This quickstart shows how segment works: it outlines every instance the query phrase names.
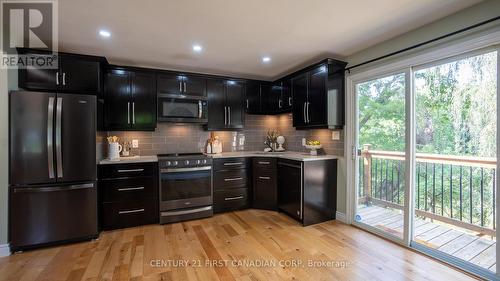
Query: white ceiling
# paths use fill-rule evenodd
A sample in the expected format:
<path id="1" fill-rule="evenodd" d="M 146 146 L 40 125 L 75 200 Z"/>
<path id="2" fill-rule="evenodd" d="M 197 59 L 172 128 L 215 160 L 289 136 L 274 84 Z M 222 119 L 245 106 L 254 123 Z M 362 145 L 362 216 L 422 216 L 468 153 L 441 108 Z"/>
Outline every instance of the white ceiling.
<path id="1" fill-rule="evenodd" d="M 273 79 L 307 63 L 327 57 L 342 58 L 386 40 L 414 29 L 479 2 L 480 0 L 281 0 L 126 0 L 59 0 L 59 38 L 60 50 L 71 52 L 106 56 L 110 63 L 242 76 L 250 78 Z M 98 36 L 99 29 L 108 29 L 112 34 L 110 38 L 104 39 Z M 199 55 L 191 51 L 194 43 L 201 44 L 204 49 Z M 273 59 L 269 64 L 262 64 L 261 57 L 267 55 Z"/>

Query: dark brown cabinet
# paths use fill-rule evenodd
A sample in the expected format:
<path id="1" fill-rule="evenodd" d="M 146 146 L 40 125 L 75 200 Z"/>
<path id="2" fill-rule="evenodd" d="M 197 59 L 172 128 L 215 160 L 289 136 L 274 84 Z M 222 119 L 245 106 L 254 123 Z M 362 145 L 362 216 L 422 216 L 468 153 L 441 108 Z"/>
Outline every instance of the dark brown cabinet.
<path id="1" fill-rule="evenodd" d="M 245 109 L 246 113 L 251 114 L 260 114 L 261 112 L 261 89 L 260 82 L 254 81 L 249 81 L 246 83 L 245 98 Z"/>
<path id="2" fill-rule="evenodd" d="M 154 72 L 135 70 L 119 67 L 111 67 L 106 74 L 105 85 L 105 126 L 107 130 L 136 130 L 151 131 L 155 129 L 156 125 L 156 77 Z"/>
<path id="3" fill-rule="evenodd" d="M 343 100 L 344 90 L 343 86 L 345 62 L 328 59 L 318 64 L 310 67 L 293 76 L 291 84 L 293 105 L 293 126 L 299 129 L 316 128 L 324 128 L 337 129 L 342 128 L 344 120 L 344 109 Z"/>
<path id="4" fill-rule="evenodd" d="M 50 69 L 44 68 L 36 68 L 18 69 L 18 85 L 21 89 L 40 91 L 58 91 L 62 92 L 97 95 L 102 92 L 103 72 L 103 68 L 106 63 L 106 58 L 100 57 L 63 53 L 57 53 L 56 58 L 50 53 L 42 51 L 27 49 L 18 49 L 19 54 L 35 57 L 51 58 L 55 63 L 54 68 Z"/>
<path id="5" fill-rule="evenodd" d="M 277 204 L 277 162 L 275 158 L 269 158 L 260 157 L 256 158 L 253 158 L 253 195 L 252 206 L 255 208 L 260 209 L 277 210 L 278 205 Z"/>
<path id="6" fill-rule="evenodd" d="M 274 83 L 272 89 L 277 100 L 277 104 L 276 113 L 284 113 L 291 112 L 292 107 L 291 84 L 291 80 L 289 79 L 284 79 Z"/>
<path id="7" fill-rule="evenodd" d="M 251 160 L 248 158 L 228 158 L 226 159 L 214 159 L 214 171 L 213 176 L 214 188 L 214 212 L 217 213 L 240 209 L 248 208 L 250 206 L 251 198 Z"/>
<path id="8" fill-rule="evenodd" d="M 202 77 L 191 75 L 185 75 L 181 73 L 159 73 L 157 77 L 157 90 L 158 94 L 184 95 L 191 96 L 205 97 L 207 95 L 206 90 L 206 79 Z"/>
<path id="9" fill-rule="evenodd" d="M 98 178 L 100 218 L 100 227 L 105 230 L 110 229 L 122 228 L 148 224 L 158 223 L 159 210 L 158 187 L 158 168 L 157 163 L 136 163 L 132 164 L 111 164 L 99 165 L 98 170 Z"/>
<path id="10" fill-rule="evenodd" d="M 208 119 L 207 130 L 231 130 L 244 128 L 244 96 L 245 88 L 243 83 L 239 81 L 225 80 L 207 80 L 208 106 Z"/>
<path id="11" fill-rule="evenodd" d="M 302 222 L 302 192 L 303 188 L 302 175 L 302 162 L 297 161 L 285 160 L 280 159 L 277 164 L 278 174 L 278 205 L 279 209 L 295 219 Z"/>

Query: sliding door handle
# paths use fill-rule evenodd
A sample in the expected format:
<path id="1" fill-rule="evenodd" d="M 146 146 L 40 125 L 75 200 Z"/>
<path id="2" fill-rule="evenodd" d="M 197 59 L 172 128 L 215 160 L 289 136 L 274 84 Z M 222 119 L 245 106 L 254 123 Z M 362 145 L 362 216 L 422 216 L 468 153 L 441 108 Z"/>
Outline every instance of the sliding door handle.
<path id="1" fill-rule="evenodd" d="M 58 179 L 63 177 L 62 156 L 62 118 L 63 104 L 63 100 L 62 96 L 57 98 L 56 109 L 56 157 L 57 171 L 57 175 Z"/>
<path id="2" fill-rule="evenodd" d="M 53 126 L 54 104 L 54 97 L 49 97 L 47 115 L 48 113 L 47 124 L 47 150 L 48 164 L 48 168 L 49 178 L 52 178 L 51 179 L 55 177 L 54 164 L 53 143 Z"/>

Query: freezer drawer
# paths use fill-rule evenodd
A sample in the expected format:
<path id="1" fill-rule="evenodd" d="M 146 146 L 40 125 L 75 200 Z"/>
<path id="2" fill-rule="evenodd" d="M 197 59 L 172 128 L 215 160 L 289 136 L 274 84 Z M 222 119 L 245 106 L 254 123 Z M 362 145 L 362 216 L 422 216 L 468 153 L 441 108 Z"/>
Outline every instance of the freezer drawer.
<path id="1" fill-rule="evenodd" d="M 97 236 L 98 232 L 97 223 L 97 191 L 95 182 L 88 182 L 79 184 L 67 185 L 51 185 L 40 187 L 10 187 L 10 240 L 11 248 L 15 251 L 51 243 L 91 238 Z"/>

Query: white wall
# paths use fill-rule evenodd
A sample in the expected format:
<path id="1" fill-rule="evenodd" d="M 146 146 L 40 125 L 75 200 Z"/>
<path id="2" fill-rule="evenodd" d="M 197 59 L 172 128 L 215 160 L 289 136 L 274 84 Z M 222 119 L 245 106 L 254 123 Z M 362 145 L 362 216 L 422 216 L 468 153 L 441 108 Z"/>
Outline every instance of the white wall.
<path id="1" fill-rule="evenodd" d="M 8 83 L 7 70 L 3 69 L 0 69 L 0 168 L 0 239 L 0 244 L 7 244 L 7 235 L 8 231 L 7 227 L 8 223 Z"/>

